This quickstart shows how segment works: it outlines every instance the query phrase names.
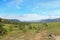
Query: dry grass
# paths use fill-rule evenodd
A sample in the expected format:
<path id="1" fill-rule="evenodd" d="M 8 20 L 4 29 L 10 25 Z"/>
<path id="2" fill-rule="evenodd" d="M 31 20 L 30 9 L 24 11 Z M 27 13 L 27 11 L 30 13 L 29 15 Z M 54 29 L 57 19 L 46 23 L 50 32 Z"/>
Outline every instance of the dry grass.
<path id="1" fill-rule="evenodd" d="M 1 40 L 53 40 L 53 38 L 52 37 L 48 38 L 50 37 L 48 36 L 46 31 L 42 31 L 44 32 L 34 33 L 29 32 L 27 33 L 15 32 L 10 33 L 3 37 Z"/>

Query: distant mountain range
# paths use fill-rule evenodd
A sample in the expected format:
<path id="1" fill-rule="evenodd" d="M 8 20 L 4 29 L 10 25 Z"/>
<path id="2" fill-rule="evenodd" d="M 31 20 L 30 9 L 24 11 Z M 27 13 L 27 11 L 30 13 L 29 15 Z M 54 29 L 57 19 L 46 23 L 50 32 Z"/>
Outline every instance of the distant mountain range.
<path id="1" fill-rule="evenodd" d="M 16 19 L 8 19 L 0 18 L 0 20 L 3 20 L 0 22 L 22 22 L 20 20 Z"/>
<path id="2" fill-rule="evenodd" d="M 40 22 L 55 22 L 60 21 L 60 18 L 56 18 L 54 19 L 48 19 L 40 20 Z"/>
<path id="3" fill-rule="evenodd" d="M 16 19 L 7 19 L 7 20 L 15 22 L 20 22 L 20 20 Z"/>
<path id="4" fill-rule="evenodd" d="M 45 19 L 33 21 L 27 21 L 30 22 L 56 22 L 60 21 L 60 18 L 56 18 L 52 19 Z"/>
<path id="5" fill-rule="evenodd" d="M 60 21 L 60 18 L 55 18 L 53 19 L 45 19 L 33 21 L 21 21 L 17 19 L 3 19 L 5 20 L 15 22 L 55 22 Z"/>

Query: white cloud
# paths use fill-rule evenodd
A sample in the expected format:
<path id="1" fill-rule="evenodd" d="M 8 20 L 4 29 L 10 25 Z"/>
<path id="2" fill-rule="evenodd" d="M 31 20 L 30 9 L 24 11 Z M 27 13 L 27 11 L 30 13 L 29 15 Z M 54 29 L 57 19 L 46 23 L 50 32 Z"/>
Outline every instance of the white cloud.
<path id="1" fill-rule="evenodd" d="M 41 7 L 37 6 L 33 8 L 31 9 L 33 10 L 37 10 Z"/>
<path id="2" fill-rule="evenodd" d="M 19 9 L 21 9 L 19 8 L 21 7 L 16 5 L 16 8 Z"/>
<path id="3" fill-rule="evenodd" d="M 57 11 L 60 8 L 60 1 L 57 0 L 53 0 L 53 1 L 52 0 L 51 1 L 41 2 L 39 1 L 39 2 L 34 2 L 35 3 L 32 9 L 33 12 L 36 12 L 37 11 L 37 13 L 39 13 L 42 12 L 43 13 L 43 11 L 46 11 L 47 14 L 49 14 L 49 10 L 51 12 L 51 9 L 53 11 L 53 10 L 55 11 L 55 8 Z M 57 12 L 55 13 L 56 14 Z M 48 13 L 47 12 L 48 12 Z M 51 13 L 50 13 L 51 14 Z"/>
<path id="4" fill-rule="evenodd" d="M 20 8 L 21 3 L 25 2 L 23 1 L 25 0 L 12 0 L 12 1 L 5 4 L 9 7 L 13 7 Z"/>
<path id="5" fill-rule="evenodd" d="M 47 19 L 59 18 L 60 16 L 44 16 L 37 14 L 23 14 L 25 15 L 20 15 L 22 16 L 18 17 L 19 20 L 24 21 L 34 21 L 38 20 Z"/>
<path id="6" fill-rule="evenodd" d="M 50 1 L 46 2 L 48 1 L 44 2 L 35 2 L 33 9 L 33 10 L 37 10 L 36 9 L 38 10 L 41 9 L 45 10 L 43 9 L 48 9 L 53 8 L 51 9 L 56 8 L 60 8 L 60 1 L 56 0 L 52 1 Z"/>
<path id="7" fill-rule="evenodd" d="M 0 16 L 1 18 L 10 19 L 15 19 L 16 16 L 10 15 L 2 15 Z"/>
<path id="8" fill-rule="evenodd" d="M 60 14 L 60 10 L 58 8 L 57 10 L 47 11 L 43 12 L 43 14 L 51 16 L 59 16 Z"/>
<path id="9" fill-rule="evenodd" d="M 15 16 L 13 15 L 6 15 L 0 16 L 1 18 L 12 19 L 17 19 L 21 21 L 33 21 L 45 19 L 49 19 L 60 18 L 60 16 L 43 16 L 39 14 L 33 13 L 35 14 L 28 14 L 18 15 L 20 16 L 16 15 Z"/>
<path id="10" fill-rule="evenodd" d="M 21 16 L 20 15 L 20 20 L 23 21 L 31 21 L 36 20 L 40 20 L 41 18 L 39 15 L 35 14 L 25 14 Z"/>
<path id="11" fill-rule="evenodd" d="M 51 1 L 49 2 L 43 2 L 45 3 L 41 2 L 43 3 L 38 3 L 38 5 L 46 8 L 56 8 L 60 7 L 60 1 Z"/>
<path id="12" fill-rule="evenodd" d="M 50 19 L 59 18 L 60 18 L 60 16 L 49 16 L 48 18 Z"/>
<path id="13" fill-rule="evenodd" d="M 36 2 L 35 6 L 31 9 L 34 9 L 31 11 L 35 11 L 33 12 L 37 11 L 37 13 L 41 13 L 41 14 L 45 15 L 49 16 L 47 15 L 52 16 L 59 16 L 60 14 L 60 1 L 56 0 L 51 1 L 53 0 L 50 1 L 46 2 L 48 1 L 44 2 Z"/>

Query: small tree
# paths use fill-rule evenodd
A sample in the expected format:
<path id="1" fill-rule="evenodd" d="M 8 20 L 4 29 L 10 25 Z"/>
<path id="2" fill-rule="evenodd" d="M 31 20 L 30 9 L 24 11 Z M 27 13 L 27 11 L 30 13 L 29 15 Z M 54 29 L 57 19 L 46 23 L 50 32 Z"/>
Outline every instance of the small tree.
<path id="1" fill-rule="evenodd" d="M 38 33 L 39 33 L 40 30 L 41 32 L 41 27 L 38 27 L 35 29 L 37 34 Z"/>
<path id="2" fill-rule="evenodd" d="M 14 30 L 13 29 L 11 25 L 10 27 L 10 31 Z"/>
<path id="3" fill-rule="evenodd" d="M 2 20 L 2 18 L 0 18 L 0 23 Z"/>
<path id="4" fill-rule="evenodd" d="M 49 26 L 45 23 L 42 24 L 46 26 L 45 27 Z"/>
<path id="5" fill-rule="evenodd" d="M 32 29 L 32 26 L 29 26 L 29 29 Z"/>
<path id="6" fill-rule="evenodd" d="M 27 32 L 27 29 L 23 29 L 22 32 L 25 33 Z"/>
<path id="7" fill-rule="evenodd" d="M 3 35 L 7 33 L 6 29 L 2 26 L 4 25 L 0 23 L 0 35 Z"/>
<path id="8" fill-rule="evenodd" d="M 26 27 L 24 26 L 19 26 L 19 29 L 22 30 Z"/>
<path id="9" fill-rule="evenodd" d="M 18 26 L 15 26 L 16 29 Z"/>

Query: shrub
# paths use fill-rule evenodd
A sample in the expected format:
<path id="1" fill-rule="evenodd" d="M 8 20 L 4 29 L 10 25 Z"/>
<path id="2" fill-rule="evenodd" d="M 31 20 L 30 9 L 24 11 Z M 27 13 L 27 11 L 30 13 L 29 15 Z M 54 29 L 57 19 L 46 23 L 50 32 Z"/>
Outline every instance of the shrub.
<path id="1" fill-rule="evenodd" d="M 32 29 L 32 26 L 29 26 L 29 29 Z"/>
<path id="2" fill-rule="evenodd" d="M 24 26 L 19 26 L 19 29 L 22 30 L 26 27 Z"/>
<path id="3" fill-rule="evenodd" d="M 45 23 L 42 24 L 46 26 L 45 27 L 49 26 Z"/>
<path id="4" fill-rule="evenodd" d="M 16 29 L 18 26 L 15 26 Z"/>
<path id="5" fill-rule="evenodd" d="M 0 18 L 0 23 L 2 20 L 2 18 Z"/>
<path id="6" fill-rule="evenodd" d="M 0 23 L 0 35 L 2 35 L 7 34 L 7 30 L 2 26 L 4 25 Z"/>
<path id="7" fill-rule="evenodd" d="M 35 29 L 37 33 L 40 31 L 41 27 L 38 27 Z"/>
<path id="8" fill-rule="evenodd" d="M 13 29 L 11 25 L 10 27 L 10 31 L 14 30 Z"/>
<path id="9" fill-rule="evenodd" d="M 27 32 L 27 29 L 23 29 L 22 32 L 25 33 Z"/>

